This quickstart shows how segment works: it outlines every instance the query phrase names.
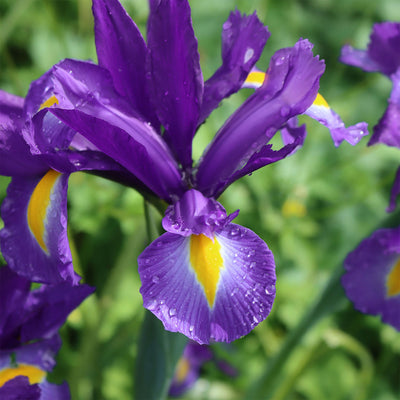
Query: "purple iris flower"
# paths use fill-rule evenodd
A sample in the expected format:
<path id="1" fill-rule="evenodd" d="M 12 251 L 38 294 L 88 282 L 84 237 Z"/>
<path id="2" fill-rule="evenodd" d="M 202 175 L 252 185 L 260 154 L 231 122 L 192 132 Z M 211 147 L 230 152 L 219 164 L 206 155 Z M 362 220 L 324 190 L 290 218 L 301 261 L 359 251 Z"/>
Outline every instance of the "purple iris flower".
<path id="1" fill-rule="evenodd" d="M 379 229 L 366 239 L 352 252 L 347 257 L 344 264 L 346 272 L 342 279 L 342 283 L 344 287 L 346 294 L 354 304 L 355 308 L 364 313 L 381 316 L 383 321 L 391 325 L 395 328 L 400 331 L 400 227 L 392 229 Z"/>
<path id="2" fill-rule="evenodd" d="M 374 315 L 381 315 L 383 321 L 400 330 L 400 227 L 392 229 L 379 229 L 366 239 L 352 252 L 348 256 L 345 261 L 346 274 L 342 277 L 342 283 L 349 298 L 360 311 Z M 385 22 L 374 25 L 367 50 L 355 49 L 349 45 L 342 47 L 341 62 L 359 67 L 368 72 L 379 72 L 387 76 L 392 81 L 393 86 L 386 111 L 374 129 L 369 145 L 379 143 L 400 148 L 400 23 L 390 22 Z M 400 167 L 399 167 L 392 187 L 388 212 L 394 211 L 397 197 L 400 192 Z"/>
<path id="3" fill-rule="evenodd" d="M 394 147 L 400 148 L 400 23 L 396 22 L 383 22 L 374 25 L 370 37 L 370 41 L 366 50 L 355 49 L 349 45 L 343 46 L 340 60 L 344 63 L 358 67 L 368 72 L 380 72 L 389 78 L 392 82 L 393 87 L 388 102 L 388 106 L 386 110 L 378 123 L 373 129 L 373 133 L 368 144 L 371 145 L 378 143 L 382 143 Z M 388 212 L 394 211 L 396 198 L 400 191 L 400 168 L 399 166 L 395 179 L 392 190 Z"/>
<path id="4" fill-rule="evenodd" d="M 306 128 L 293 123 L 294 118 L 309 109 L 317 97 L 320 77 L 324 71 L 324 62 L 313 56 L 310 41 L 300 39 L 293 47 L 280 50 L 273 55 L 263 83 L 221 127 L 197 164 L 192 163 L 192 141 L 198 128 L 223 99 L 240 90 L 254 67 L 270 34 L 255 15 L 241 15 L 238 11 L 232 12 L 222 28 L 222 65 L 205 83 L 201 73 L 197 43 L 191 21 L 189 3 L 185 0 L 151 0 L 146 43 L 135 24 L 117 0 L 93 0 L 96 45 L 99 66 L 91 62 L 65 60 L 54 66 L 45 77 L 46 85 L 33 84 L 45 108 L 33 116 L 28 143 L 42 143 L 43 137 L 48 151 L 65 136 L 65 132 L 53 133 L 44 128 L 46 120 L 56 117 L 88 147 L 102 153 L 130 174 L 150 193 L 169 204 L 162 224 L 166 232 L 147 247 L 138 260 L 144 306 L 160 318 L 167 330 L 180 332 L 200 343 L 212 341 L 232 341 L 246 334 L 269 315 L 275 296 L 275 263 L 269 247 L 251 230 L 232 223 L 238 212 L 228 215 L 217 199 L 230 184 L 241 177 L 292 154 L 304 142 Z M 283 144 L 280 149 L 273 149 L 270 141 L 282 128 Z M 366 131 L 365 123 L 356 129 L 356 135 L 362 136 Z"/>
<path id="5" fill-rule="evenodd" d="M 184 352 L 181 358 L 179 359 L 169 391 L 169 395 L 173 397 L 178 397 L 190 389 L 199 378 L 202 365 L 213 358 L 213 354 L 210 347 L 206 345 L 201 345 L 193 341 L 189 341 L 185 348 Z"/>
<path id="6" fill-rule="evenodd" d="M 49 71 L 32 84 L 25 99 L 0 91 L 0 174 L 12 177 L 5 200 L 2 205 L 1 210 L 4 226 L 0 233 L 1 250 L 10 268 L 31 280 L 44 283 L 56 283 L 67 280 L 76 285 L 81 278 L 73 271 L 72 259 L 67 236 L 67 191 L 69 175 L 76 171 L 86 170 L 132 185 L 137 184 L 137 179 L 116 162 L 98 150 L 85 139 L 44 109 L 59 100 L 47 93 L 54 93 Z"/>
<path id="7" fill-rule="evenodd" d="M 61 345 L 61 340 L 58 334 L 58 330 L 72 310 L 76 308 L 94 289 L 86 285 L 70 285 L 67 281 L 54 285 L 43 285 L 38 289 L 31 291 L 31 281 L 14 273 L 7 265 L 0 268 L 0 339 L 0 398 L 9 399 L 11 395 L 22 394 L 16 398 L 43 399 L 69 399 L 69 390 L 67 384 L 58 385 L 50 384 L 46 379 L 46 374 L 53 369 L 55 362 L 54 358 Z"/>

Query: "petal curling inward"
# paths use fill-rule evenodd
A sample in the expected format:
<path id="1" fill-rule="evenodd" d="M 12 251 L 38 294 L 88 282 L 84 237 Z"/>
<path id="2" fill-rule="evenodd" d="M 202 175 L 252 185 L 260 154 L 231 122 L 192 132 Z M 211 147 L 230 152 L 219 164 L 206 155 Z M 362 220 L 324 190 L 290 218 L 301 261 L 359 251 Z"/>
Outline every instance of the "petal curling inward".
<path id="1" fill-rule="evenodd" d="M 42 249 L 48 254 L 48 249 L 45 240 L 45 227 L 47 216 L 48 208 L 53 191 L 58 179 L 62 175 L 58 171 L 50 170 L 43 177 L 35 188 L 32 194 L 28 205 L 27 214 L 28 224 L 31 231 Z"/>
<path id="2" fill-rule="evenodd" d="M 203 234 L 207 236 L 211 239 L 214 239 L 214 233 L 222 229 L 225 225 L 233 220 L 238 215 L 239 210 L 227 216 L 226 209 L 218 202 L 211 198 L 207 198 L 200 192 L 193 188 L 185 193 L 179 201 L 167 208 L 165 215 L 162 221 L 163 228 L 168 232 L 177 234 L 182 236 L 186 236 Z"/>
<path id="3" fill-rule="evenodd" d="M 275 268 L 273 256 L 265 243 L 251 231 L 241 226 L 231 223 L 215 234 L 214 244 L 206 252 L 211 272 L 203 272 L 203 277 L 198 277 L 192 263 L 196 264 L 196 270 L 200 270 L 200 264 L 204 264 L 200 257 L 194 262 L 191 252 L 206 248 L 213 241 L 205 237 L 194 239 L 198 243 L 191 244 L 192 239 L 167 232 L 150 244 L 139 257 L 138 262 L 142 286 L 140 290 L 143 297 L 144 306 L 156 315 L 163 323 L 167 330 L 180 332 L 201 344 L 208 343 L 212 340 L 230 342 L 247 334 L 270 313 L 275 295 Z M 216 288 L 215 296 L 212 307 L 210 307 L 214 284 Z M 207 298 L 204 286 L 210 287 L 210 294 Z M 223 267 L 212 269 L 221 265 L 220 256 L 223 261 Z M 208 283 L 199 282 L 203 278 Z"/>
<path id="4" fill-rule="evenodd" d="M 353 303 L 355 308 L 364 313 L 381 316 L 383 322 L 390 324 L 400 332 L 400 227 L 393 229 L 380 229 L 376 231 L 369 237 L 363 240 L 357 248 L 347 256 L 344 265 L 346 272 L 342 278 L 342 284 L 345 290 L 347 296 Z"/>
<path id="5" fill-rule="evenodd" d="M 353 126 L 346 127 L 345 125 L 337 113 L 331 109 L 324 97 L 318 92 L 313 104 L 303 113 L 314 119 L 329 129 L 335 146 L 339 146 L 343 140 L 344 140 L 353 145 L 357 144 L 361 139 L 364 136 L 368 134 L 367 123 L 363 122 L 357 124 Z M 262 86 L 268 75 L 254 68 L 247 77 L 243 87 L 252 88 L 256 89 Z"/>
<path id="6" fill-rule="evenodd" d="M 10 367 L 0 370 L 0 387 L 10 380 L 18 376 L 24 376 L 28 377 L 30 384 L 34 384 L 42 382 L 46 376 L 46 372 L 37 367 L 32 365 L 21 364 L 16 367 Z"/>

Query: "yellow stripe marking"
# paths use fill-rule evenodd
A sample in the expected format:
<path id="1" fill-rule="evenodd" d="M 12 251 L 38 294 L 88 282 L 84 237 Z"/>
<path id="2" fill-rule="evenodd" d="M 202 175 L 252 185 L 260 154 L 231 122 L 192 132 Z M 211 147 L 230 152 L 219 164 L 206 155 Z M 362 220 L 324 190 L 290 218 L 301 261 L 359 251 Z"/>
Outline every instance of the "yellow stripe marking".
<path id="1" fill-rule="evenodd" d="M 51 194 L 54 186 L 61 173 L 50 169 L 39 182 L 35 188 L 32 194 L 28 205 L 27 214 L 28 225 L 31 231 L 41 248 L 47 253 L 49 253 L 44 239 L 45 227 L 45 222 Z"/>
<path id="2" fill-rule="evenodd" d="M 396 296 L 400 294 L 400 257 L 388 275 L 386 283 L 387 291 L 387 296 L 392 297 L 392 296 Z"/>
<path id="3" fill-rule="evenodd" d="M 253 71 L 248 74 L 248 75 L 244 83 L 246 86 L 246 84 L 253 85 L 262 86 L 267 74 L 261 71 Z M 327 102 L 322 95 L 318 93 L 313 103 L 313 105 L 320 106 L 328 108 L 330 108 Z"/>
<path id="4" fill-rule="evenodd" d="M 42 382 L 46 376 L 46 372 L 42 370 L 35 366 L 25 364 L 21 364 L 17 367 L 13 367 L 7 368 L 0 370 L 0 387 L 2 387 L 5 383 L 14 378 L 18 376 L 24 376 L 28 377 L 30 384 L 36 384 Z"/>
<path id="5" fill-rule="evenodd" d="M 175 378 L 179 384 L 186 380 L 188 374 L 190 370 L 190 363 L 188 359 L 186 357 L 182 356 L 179 360 L 176 369 L 175 374 Z"/>
<path id="6" fill-rule="evenodd" d="M 38 111 L 39 111 L 45 108 L 50 107 L 55 104 L 59 104 L 59 102 L 56 96 L 52 95 L 51 97 L 46 100 L 46 101 L 42 103 Z"/>
<path id="7" fill-rule="evenodd" d="M 261 86 L 263 83 L 265 79 L 266 75 L 266 73 L 259 71 L 253 71 L 249 73 L 245 81 L 245 84 L 255 84 Z"/>
<path id="8" fill-rule="evenodd" d="M 190 263 L 196 274 L 198 280 L 203 288 L 210 307 L 212 307 L 214 303 L 217 287 L 220 276 L 220 269 L 223 268 L 223 260 L 220 252 L 221 246 L 214 236 L 214 242 L 205 235 L 199 234 L 201 235 L 192 235 L 190 241 Z"/>

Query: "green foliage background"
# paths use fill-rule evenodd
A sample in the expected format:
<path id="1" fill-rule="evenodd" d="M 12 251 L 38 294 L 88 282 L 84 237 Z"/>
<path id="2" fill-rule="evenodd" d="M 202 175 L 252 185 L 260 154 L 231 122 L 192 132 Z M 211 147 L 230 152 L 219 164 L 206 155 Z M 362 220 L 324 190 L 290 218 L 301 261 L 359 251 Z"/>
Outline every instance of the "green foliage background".
<path id="1" fill-rule="evenodd" d="M 328 131 L 304 116 L 309 131 L 304 147 L 290 158 L 256 172 L 231 186 L 220 199 L 227 211 L 241 210 L 236 222 L 250 228 L 265 240 L 275 255 L 277 268 L 277 296 L 271 315 L 247 336 L 229 345 L 213 345 L 216 359 L 228 361 L 238 372 L 236 379 L 225 375 L 214 362 L 207 363 L 196 386 L 185 395 L 184 399 L 240 399 L 276 353 L 318 295 L 333 271 L 360 240 L 374 230 L 386 216 L 385 210 L 396 167 L 399 163 L 399 150 L 382 146 L 366 147 L 367 137 L 354 147 L 344 143 L 338 148 L 334 147 Z M 144 312 L 140 295 L 136 259 L 148 242 L 143 214 L 143 201 L 135 191 L 89 175 L 78 173 L 71 176 L 69 191 L 69 224 L 76 268 L 86 282 L 97 287 L 96 293 L 71 315 L 62 331 L 64 345 L 58 356 L 58 364 L 50 379 L 59 383 L 65 379 L 69 382 L 73 399 L 131 399 L 135 383 L 134 374 L 138 337 Z M 341 47 L 346 43 L 365 49 L 372 24 L 386 20 L 400 21 L 400 3 L 395 0 L 368 1 L 328 0 L 191 0 L 192 18 L 198 40 L 204 77 L 208 78 L 220 64 L 220 35 L 222 25 L 234 7 L 248 14 L 256 10 L 259 17 L 270 29 L 272 35 L 257 66 L 266 70 L 271 55 L 279 48 L 293 45 L 302 36 L 315 44 L 315 54 L 326 60 L 326 72 L 321 80 L 320 92 L 348 125 L 367 120 L 371 131 L 384 111 L 391 86 L 388 80 L 378 74 L 368 74 L 338 62 Z M 299 400 L 336 400 L 353 399 L 392 400 L 400 398 L 400 334 L 377 318 L 357 313 L 349 302 L 344 302 L 334 314 L 318 323 L 290 353 L 265 398 Z M 90 0 L 0 0 L 0 88 L 21 96 L 26 94 L 30 83 L 62 58 L 96 59 Z M 202 127 L 195 139 L 194 156 L 198 157 L 221 125 L 252 91 L 244 90 L 223 103 Z M 123 4 L 144 33 L 148 10 L 147 0 L 124 0 Z M 8 178 L 0 178 L 0 195 L 4 198 Z"/>

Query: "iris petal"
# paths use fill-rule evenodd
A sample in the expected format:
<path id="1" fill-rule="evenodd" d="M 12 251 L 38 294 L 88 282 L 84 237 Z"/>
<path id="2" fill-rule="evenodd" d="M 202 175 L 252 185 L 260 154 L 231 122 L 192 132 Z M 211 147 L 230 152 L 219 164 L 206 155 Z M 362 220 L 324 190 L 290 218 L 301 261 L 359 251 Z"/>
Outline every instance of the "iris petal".
<path id="1" fill-rule="evenodd" d="M 367 125 L 364 121 L 353 126 L 346 127 L 344 123 L 336 112 L 332 110 L 327 102 L 322 95 L 318 93 L 313 103 L 304 113 L 306 115 L 316 120 L 329 129 L 335 145 L 338 146 L 344 140 L 353 145 L 357 144 L 361 139 L 364 136 L 368 134 Z M 247 77 L 243 87 L 255 88 L 256 89 L 262 86 L 264 82 L 267 78 L 267 74 L 254 68 Z"/>
<path id="2" fill-rule="evenodd" d="M 42 180 L 44 176 L 34 177 L 14 177 L 8 188 L 8 194 L 2 205 L 1 214 L 4 221 L 4 229 L 0 230 L 1 248 L 4 257 L 9 265 L 15 272 L 32 280 L 44 283 L 55 283 L 67 280 L 75 284 L 81 279 L 73 272 L 72 259 L 68 243 L 67 230 L 67 186 L 68 174 L 57 175 L 54 171 L 50 176 L 56 179 L 46 183 Z M 35 226 L 33 234 L 29 224 Z M 45 190 L 40 189 L 40 185 L 44 185 Z M 39 241 L 35 236 L 39 236 Z M 28 219 L 28 212 L 30 206 Z"/>
<path id="3" fill-rule="evenodd" d="M 400 249 L 400 228 L 393 229 L 381 229 L 376 231 L 369 237 L 361 242 L 361 244 L 352 252 L 347 257 L 344 264 L 346 272 L 342 279 L 342 283 L 346 292 L 347 297 L 353 302 L 356 309 L 362 312 L 374 315 L 381 315 L 383 321 L 391 325 L 398 330 L 400 330 L 400 286 L 398 281 L 399 277 Z"/>
<path id="4" fill-rule="evenodd" d="M 246 334 L 265 318 L 271 310 L 275 295 L 275 267 L 272 254 L 265 243 L 251 231 L 238 225 L 230 223 L 215 235 L 214 244 L 210 245 L 211 240 L 207 238 L 208 242 L 197 246 L 191 246 L 191 238 L 168 233 L 155 240 L 138 258 L 139 272 L 142 282 L 141 292 L 143 296 L 144 306 L 154 313 L 163 323 L 167 330 L 180 332 L 200 343 L 208 343 L 212 340 L 230 342 Z M 199 277 L 197 272 L 201 267 L 200 263 L 210 269 L 208 273 L 203 271 L 203 276 Z M 194 261 L 194 252 L 199 250 L 206 251 L 206 257 L 200 256 Z M 224 261 L 222 266 L 219 256 Z"/>

